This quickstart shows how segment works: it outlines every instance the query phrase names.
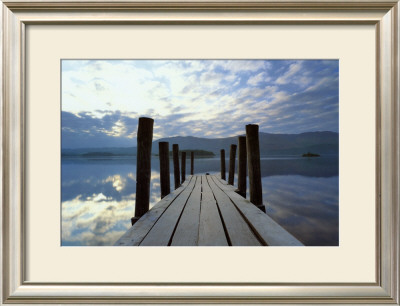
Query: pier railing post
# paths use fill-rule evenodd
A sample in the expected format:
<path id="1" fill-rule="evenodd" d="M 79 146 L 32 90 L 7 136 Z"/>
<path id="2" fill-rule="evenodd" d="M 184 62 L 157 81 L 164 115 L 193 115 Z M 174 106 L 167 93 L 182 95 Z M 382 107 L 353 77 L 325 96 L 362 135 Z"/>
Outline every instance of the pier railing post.
<path id="1" fill-rule="evenodd" d="M 225 150 L 223 149 L 222 148 L 220 152 L 221 164 L 221 179 L 226 180 L 226 176 L 225 161 Z"/>
<path id="2" fill-rule="evenodd" d="M 187 152 L 183 151 L 180 153 L 182 154 L 181 157 L 181 182 L 182 184 L 185 180 L 186 166 L 186 153 Z"/>
<path id="3" fill-rule="evenodd" d="M 194 173 L 194 153 L 192 150 L 191 155 L 191 172 L 190 172 L 192 176 Z"/>
<path id="4" fill-rule="evenodd" d="M 244 136 L 239 136 L 238 139 L 238 188 L 237 193 L 243 197 L 246 198 L 246 194 L 247 184 L 246 180 L 247 170 L 247 162 L 246 141 L 246 137 Z"/>
<path id="5" fill-rule="evenodd" d="M 261 175 L 260 162 L 259 139 L 259 125 L 250 124 L 246 126 L 246 137 L 247 155 L 249 176 L 250 192 L 250 201 L 264 212 L 265 212 L 265 206 L 263 205 L 262 192 Z"/>
<path id="6" fill-rule="evenodd" d="M 234 185 L 234 179 L 235 167 L 236 151 L 237 147 L 235 144 L 231 144 L 230 149 L 229 169 L 228 184 L 233 185 Z"/>
<path id="7" fill-rule="evenodd" d="M 179 160 L 179 145 L 177 144 L 173 144 L 173 155 L 174 173 L 174 177 L 175 189 L 177 189 L 180 185 L 180 179 Z"/>
<path id="8" fill-rule="evenodd" d="M 143 215 L 149 210 L 150 190 L 151 168 L 151 155 L 153 132 L 153 128 L 154 120 L 150 118 L 142 117 L 139 119 L 137 137 L 137 168 L 136 179 L 136 192 L 135 215 L 131 220 L 132 225 Z"/>
<path id="9" fill-rule="evenodd" d="M 160 171 L 160 175 L 161 195 L 161 199 L 163 198 L 170 193 L 170 172 L 169 151 L 169 143 L 167 142 L 159 142 L 159 149 Z"/>

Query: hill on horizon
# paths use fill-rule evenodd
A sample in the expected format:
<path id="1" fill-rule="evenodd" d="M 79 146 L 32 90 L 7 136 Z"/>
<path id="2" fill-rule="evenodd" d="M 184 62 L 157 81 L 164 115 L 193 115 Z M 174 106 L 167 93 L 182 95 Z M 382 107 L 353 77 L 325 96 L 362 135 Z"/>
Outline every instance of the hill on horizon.
<path id="1" fill-rule="evenodd" d="M 264 156 L 273 155 L 297 155 L 309 152 L 320 154 L 338 154 L 339 144 L 339 134 L 335 132 L 325 131 L 320 132 L 309 132 L 298 134 L 283 134 L 259 133 L 260 149 L 260 154 Z M 158 154 L 158 143 L 162 141 L 167 141 L 170 145 L 170 150 L 172 150 L 172 144 L 178 144 L 180 150 L 201 150 L 210 151 L 217 155 L 221 149 L 225 149 L 227 155 L 229 154 L 230 144 L 237 144 L 237 136 L 224 138 L 203 138 L 191 136 L 176 136 L 172 137 L 163 138 L 153 141 L 152 154 Z M 62 156 L 81 155 L 96 152 L 102 152 L 118 156 L 136 156 L 136 147 L 132 146 L 130 147 L 110 147 L 92 148 L 62 149 Z"/>

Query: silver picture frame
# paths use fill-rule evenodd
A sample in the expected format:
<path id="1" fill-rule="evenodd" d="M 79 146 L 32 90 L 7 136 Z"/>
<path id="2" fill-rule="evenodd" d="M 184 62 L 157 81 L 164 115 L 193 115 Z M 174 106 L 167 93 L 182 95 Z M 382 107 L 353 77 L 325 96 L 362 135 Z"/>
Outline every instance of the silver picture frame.
<path id="1" fill-rule="evenodd" d="M 2 2 L 2 106 L 0 110 L 2 118 L 2 161 L 1 252 L 2 274 L 1 303 L 26 304 L 36 303 L 49 304 L 129 304 L 254 304 L 399 304 L 399 159 L 400 155 L 399 122 L 399 42 L 400 29 L 399 22 L 399 2 L 371 0 L 281 1 L 136 1 L 88 0 L 84 1 L 44 0 L 11 0 Z M 62 24 L 92 25 L 125 24 L 206 24 L 215 26 L 226 24 L 264 24 L 319 25 L 323 24 L 374 25 L 376 36 L 376 158 L 376 278 L 374 283 L 186 283 L 36 283 L 26 281 L 25 201 L 26 175 L 25 165 L 26 145 L 25 91 L 26 87 L 26 27 L 33 24 L 47 26 Z"/>

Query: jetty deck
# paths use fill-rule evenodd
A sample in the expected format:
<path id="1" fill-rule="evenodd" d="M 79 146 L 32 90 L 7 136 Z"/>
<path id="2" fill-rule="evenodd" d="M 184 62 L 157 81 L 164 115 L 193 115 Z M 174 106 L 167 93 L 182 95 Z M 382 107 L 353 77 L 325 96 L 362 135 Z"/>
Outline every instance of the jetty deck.
<path id="1" fill-rule="evenodd" d="M 194 175 L 188 177 L 180 187 L 166 196 L 136 222 L 114 245 L 118 246 L 301 246 L 303 244 L 253 204 L 235 192 L 235 187 L 215 175 Z"/>

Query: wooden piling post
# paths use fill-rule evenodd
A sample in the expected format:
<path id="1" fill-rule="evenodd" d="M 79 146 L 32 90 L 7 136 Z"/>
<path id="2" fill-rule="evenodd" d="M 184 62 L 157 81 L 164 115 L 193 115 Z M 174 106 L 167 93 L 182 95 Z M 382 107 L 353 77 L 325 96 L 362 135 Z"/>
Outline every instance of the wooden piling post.
<path id="1" fill-rule="evenodd" d="M 159 142 L 159 149 L 160 171 L 160 175 L 161 195 L 161 199 L 163 198 L 170 193 L 170 172 L 169 151 L 169 143 L 167 142 Z"/>
<path id="2" fill-rule="evenodd" d="M 180 179 L 179 160 L 179 145 L 177 144 L 173 144 L 173 155 L 174 173 L 174 177 L 175 189 L 177 189 L 180 185 Z"/>
<path id="3" fill-rule="evenodd" d="M 191 175 L 195 174 L 194 173 L 194 153 L 192 150 L 191 155 Z"/>
<path id="4" fill-rule="evenodd" d="M 151 155 L 153 132 L 153 128 L 154 120 L 150 118 L 142 117 L 138 121 L 137 144 L 137 160 L 136 187 L 136 192 L 135 215 L 131 220 L 132 225 L 143 215 L 149 210 L 150 192 L 151 166 Z"/>
<path id="5" fill-rule="evenodd" d="M 226 176 L 225 161 L 225 150 L 223 149 L 222 148 L 220 152 L 221 164 L 221 179 L 226 180 Z"/>
<path id="6" fill-rule="evenodd" d="M 250 192 L 250 201 L 264 212 L 265 212 L 265 206 L 263 205 L 262 192 L 261 175 L 260 162 L 259 139 L 259 125 L 250 124 L 246 126 L 246 138 L 247 156 L 249 176 Z"/>
<path id="7" fill-rule="evenodd" d="M 238 188 L 237 193 L 243 197 L 246 198 L 246 194 L 247 184 L 246 180 L 247 170 L 247 162 L 246 141 L 246 137 L 244 136 L 239 136 L 238 139 Z"/>
<path id="8" fill-rule="evenodd" d="M 231 144 L 230 149 L 229 169 L 228 184 L 233 185 L 234 185 L 234 179 L 235 167 L 236 151 L 237 147 L 235 144 Z"/>
<path id="9" fill-rule="evenodd" d="M 181 154 L 182 154 L 181 159 L 181 182 L 182 184 L 185 180 L 186 164 L 186 152 L 182 151 Z"/>

